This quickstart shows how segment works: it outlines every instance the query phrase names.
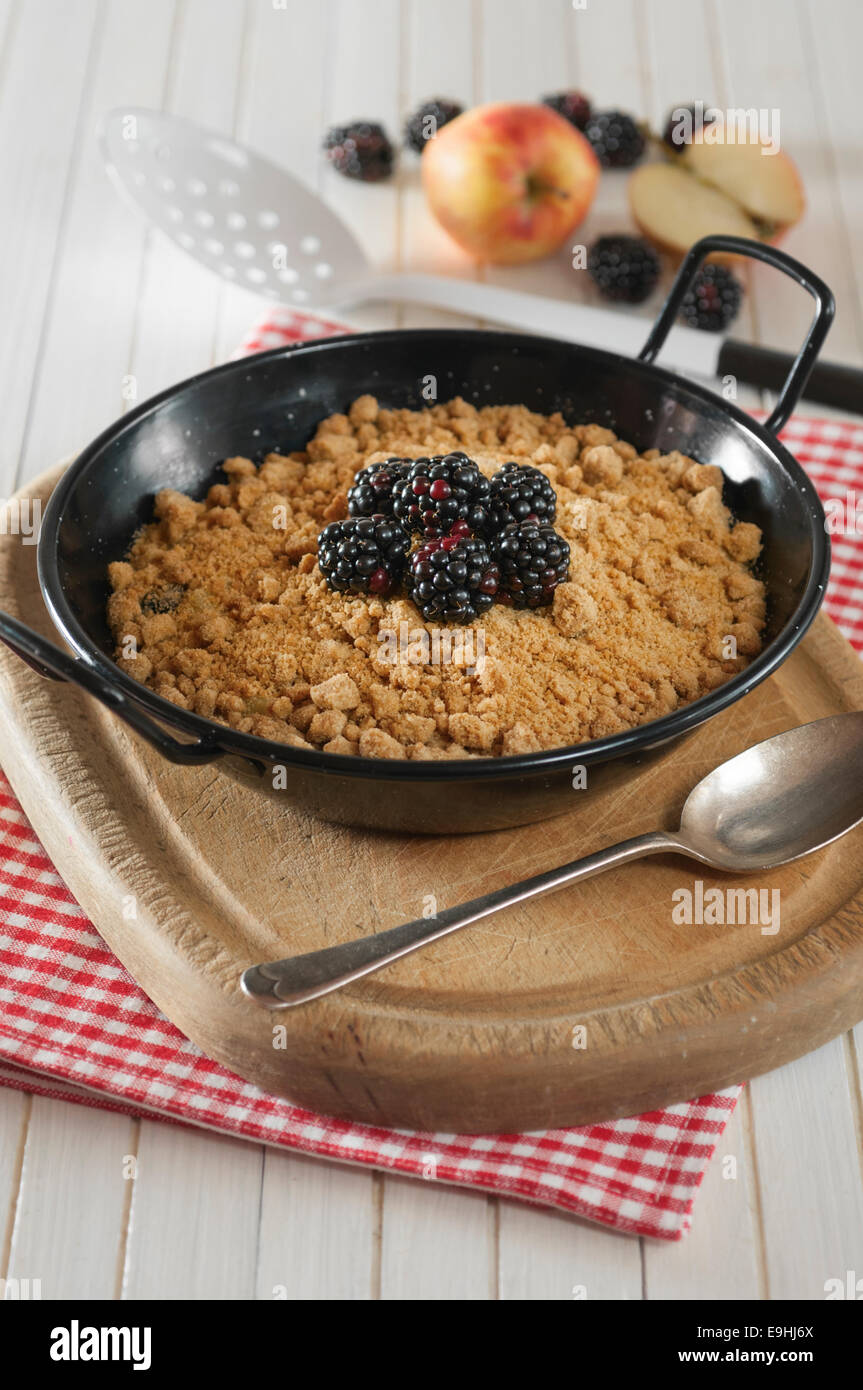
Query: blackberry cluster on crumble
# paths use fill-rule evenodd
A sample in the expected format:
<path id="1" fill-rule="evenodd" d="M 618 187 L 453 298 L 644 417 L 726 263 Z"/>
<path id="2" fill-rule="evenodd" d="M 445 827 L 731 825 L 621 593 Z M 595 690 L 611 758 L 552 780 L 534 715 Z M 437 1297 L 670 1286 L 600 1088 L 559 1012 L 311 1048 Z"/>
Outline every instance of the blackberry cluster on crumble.
<path id="1" fill-rule="evenodd" d="M 553 529 L 557 500 L 553 486 L 539 469 L 513 462 L 506 464 L 489 480 L 464 452 L 454 451 L 448 454 L 411 460 L 394 457 L 359 470 L 348 493 L 348 519 L 328 524 L 318 538 L 318 565 L 329 587 L 344 592 L 391 595 L 401 583 L 426 620 L 460 624 L 472 623 L 496 601 L 518 608 L 537 608 L 551 603 L 557 586 L 568 579 L 570 544 Z"/>

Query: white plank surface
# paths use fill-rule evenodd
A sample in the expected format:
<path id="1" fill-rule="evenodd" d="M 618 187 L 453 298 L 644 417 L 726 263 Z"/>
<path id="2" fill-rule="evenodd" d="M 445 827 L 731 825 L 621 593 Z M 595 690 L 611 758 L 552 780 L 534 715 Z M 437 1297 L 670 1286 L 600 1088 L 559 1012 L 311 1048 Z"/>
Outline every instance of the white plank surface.
<path id="1" fill-rule="evenodd" d="M 379 1238 L 381 1179 L 371 1172 L 267 1150 L 265 1157 L 261 1201 L 255 1295 L 260 1300 L 369 1300 L 379 1292 L 378 1242 Z"/>
<path id="2" fill-rule="evenodd" d="M 96 0 L 46 0 L 45 5 L 23 5 L 15 2 L 3 53 L 3 83 L 0 92 L 0 186 L 6 190 L 6 207 L 15 206 L 15 215 L 0 219 L 0 296 L 8 329 L 0 337 L 0 376 L 4 389 L 4 406 L 0 421 L 0 495 L 7 496 L 14 488 L 19 459 L 26 437 L 44 340 L 45 318 L 61 238 L 80 116 L 82 94 L 91 71 L 95 38 Z"/>
<path id="3" fill-rule="evenodd" d="M 132 374 L 140 398 L 229 354 L 263 306 L 245 291 L 221 284 L 147 229 L 114 195 L 99 164 L 93 131 L 102 111 L 117 104 L 159 106 L 237 135 L 317 187 L 351 224 L 374 262 L 486 279 L 577 299 L 594 293 L 571 269 L 568 251 L 537 266 L 481 272 L 428 219 L 414 156 L 404 156 L 394 183 L 370 189 L 346 183 L 324 166 L 318 147 L 326 125 L 360 116 L 383 121 L 394 136 L 418 100 L 439 94 L 463 101 L 534 100 L 555 89 L 579 85 L 595 99 L 661 123 L 670 106 L 689 99 L 780 108 L 782 139 L 804 174 L 810 210 L 786 245 L 832 283 L 840 304 L 829 352 L 849 362 L 863 362 L 863 184 L 857 67 L 863 42 L 863 8 L 853 0 L 593 0 L 583 9 L 555 0 L 291 0 L 284 8 L 265 0 L 0 0 L 0 267 L 1 495 L 91 436 L 123 408 L 122 382 Z M 44 1297 L 511 1300 L 823 1297 L 824 1279 L 863 1269 L 863 1024 L 855 1033 L 748 1087 L 704 1180 L 689 1237 L 674 1246 L 621 1237 L 570 1218 L 479 1194 L 331 1165 L 197 1132 L 0 1090 L 0 1277 L 42 1277 Z M 792 345 L 804 330 L 808 307 L 801 292 L 759 268 L 737 330 L 763 342 Z M 577 240 L 628 227 L 625 174 L 609 173 Z M 440 311 L 380 305 L 349 315 L 359 328 L 465 322 Z"/>
<path id="4" fill-rule="evenodd" d="M 768 1288 L 771 1298 L 823 1298 L 826 1279 L 844 1277 L 847 1270 L 863 1271 L 863 1194 L 860 1183 L 860 1134 L 855 1122 L 853 1082 L 845 1040 L 840 1038 L 770 1077 L 756 1079 L 751 1087 L 763 1217 Z M 789 1249 L 788 1228 L 792 1221 L 796 1237 L 793 1249 Z"/>
<path id="5" fill-rule="evenodd" d="M 118 1260 L 123 1239 L 127 1194 L 124 1161 L 132 1151 L 134 1125 L 128 1118 L 105 1111 L 88 1111 L 86 1126 L 74 1107 L 35 1096 L 29 1119 L 8 1260 L 8 1278 L 40 1279 L 43 1299 L 58 1298 L 71 1288 L 82 1298 L 113 1299 L 118 1288 Z"/>
<path id="6" fill-rule="evenodd" d="M 21 480 L 41 470 L 44 459 L 75 452 L 123 411 L 123 390 L 140 287 L 141 259 L 147 234 L 143 223 L 122 203 L 106 177 L 96 142 L 96 130 L 102 113 L 121 104 L 159 106 L 163 101 L 165 68 L 170 55 L 174 10 L 172 0 L 152 0 L 146 26 L 140 26 L 138 0 L 113 0 L 99 15 L 91 63 L 81 103 L 75 152 L 69 163 L 69 187 L 60 228 L 61 250 L 54 269 L 46 306 L 41 353 L 19 468 Z M 99 266 L 99 275 L 81 273 L 91 259 Z M 59 123 L 61 111 L 55 110 L 52 118 Z"/>
<path id="7" fill-rule="evenodd" d="M 469 1301 L 487 1300 L 496 1296 L 496 1231 L 497 1203 L 484 1194 L 458 1190 L 435 1183 L 432 1179 L 417 1181 L 405 1178 L 385 1179 L 382 1224 L 380 1295 L 383 1299 L 430 1301 L 448 1300 Z"/>
<path id="8" fill-rule="evenodd" d="M 857 352 L 849 360 L 858 361 L 863 342 L 863 265 L 860 260 L 863 243 L 863 180 L 861 176 L 859 89 L 859 66 L 855 60 L 863 44 L 863 8 L 857 4 L 822 5 L 816 0 L 797 0 L 802 45 L 810 60 L 809 70 L 814 92 L 818 122 L 816 130 L 820 156 L 833 178 L 837 226 L 845 258 L 849 262 L 857 292 L 846 295 L 843 314 L 855 319 Z"/>
<path id="9" fill-rule="evenodd" d="M 25 1144 L 32 1105 L 32 1098 L 22 1093 L 0 1089 L 0 1211 L 3 1215 L 0 1224 L 0 1278 L 7 1275 L 14 1223 L 20 1188 Z"/>
<path id="10" fill-rule="evenodd" d="M 125 1299 L 191 1300 L 210 1299 L 246 1299 L 254 1296 L 264 1149 L 228 1138 L 210 1136 L 158 1122 L 142 1121 L 137 1151 L 137 1166 L 126 1238 L 122 1293 Z"/>
<path id="11" fill-rule="evenodd" d="M 646 1298 L 653 1299 L 691 1298 L 724 1300 L 761 1299 L 766 1292 L 762 1269 L 760 1219 L 758 1201 L 758 1173 L 752 1147 L 752 1129 L 749 1096 L 745 1092 L 720 1140 L 697 1197 L 696 1218 L 689 1234 L 680 1244 L 664 1245 L 658 1242 L 644 1242 Z"/>
<path id="12" fill-rule="evenodd" d="M 500 1202 L 498 1258 L 499 1266 L 499 1298 L 510 1301 L 585 1301 L 610 1300 L 634 1301 L 642 1298 L 642 1241 L 577 1220 L 516 1203 Z"/>
<path id="13" fill-rule="evenodd" d="M 138 401 L 146 398 L 204 365 L 211 365 L 216 358 L 220 317 L 225 292 L 222 283 L 160 235 L 147 231 L 135 212 L 124 208 L 128 228 L 145 240 L 140 287 L 123 375 L 129 374 L 136 383 Z M 243 48 L 243 7 L 230 0 L 190 0 L 178 11 L 171 28 L 170 63 L 164 79 L 164 107 L 174 114 L 220 130 L 233 131 L 242 78 L 237 59 Z M 250 297 L 233 291 L 244 302 L 246 319 L 258 306 Z"/>

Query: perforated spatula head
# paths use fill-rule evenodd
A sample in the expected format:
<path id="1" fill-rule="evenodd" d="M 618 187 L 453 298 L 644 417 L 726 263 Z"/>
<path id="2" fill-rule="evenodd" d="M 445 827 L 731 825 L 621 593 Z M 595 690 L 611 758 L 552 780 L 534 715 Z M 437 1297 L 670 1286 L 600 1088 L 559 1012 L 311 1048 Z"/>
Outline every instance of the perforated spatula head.
<path id="1" fill-rule="evenodd" d="M 111 180 L 181 249 L 226 280 L 290 305 L 323 307 L 350 299 L 348 289 L 369 276 L 370 269 L 364 253 L 347 227 L 314 192 L 271 162 L 227 138 L 180 118 L 142 108 L 117 108 L 107 115 L 100 131 L 101 147 Z"/>

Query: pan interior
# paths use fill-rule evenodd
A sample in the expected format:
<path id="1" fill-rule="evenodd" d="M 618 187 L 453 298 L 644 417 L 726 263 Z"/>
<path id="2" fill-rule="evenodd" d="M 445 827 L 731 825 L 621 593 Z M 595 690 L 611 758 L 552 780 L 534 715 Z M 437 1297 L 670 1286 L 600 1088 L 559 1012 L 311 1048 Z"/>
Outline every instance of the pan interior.
<path id="1" fill-rule="evenodd" d="M 475 406 L 519 403 L 544 414 L 560 410 L 569 423 L 598 422 L 640 449 L 680 450 L 701 462 L 718 463 L 727 478 L 726 500 L 737 518 L 758 523 L 765 537 L 760 571 L 768 589 L 768 641 L 780 631 L 801 601 L 811 567 L 813 526 L 819 524 L 814 490 L 790 459 L 716 399 L 663 372 L 623 358 L 552 340 L 507 333 L 421 330 L 346 337 L 246 359 L 194 378 L 144 405 L 111 428 L 86 451 L 61 495 L 59 512 L 48 515 L 43 536 L 49 590 L 55 555 L 57 584 L 71 612 L 93 644 L 109 656 L 113 648 L 105 617 L 108 561 L 124 556 L 137 529 L 151 518 L 155 492 L 168 486 L 200 498 L 219 475 L 219 462 L 235 454 L 260 459 L 269 451 L 302 449 L 320 421 L 368 391 L 387 407 L 416 409 L 460 395 Z"/>

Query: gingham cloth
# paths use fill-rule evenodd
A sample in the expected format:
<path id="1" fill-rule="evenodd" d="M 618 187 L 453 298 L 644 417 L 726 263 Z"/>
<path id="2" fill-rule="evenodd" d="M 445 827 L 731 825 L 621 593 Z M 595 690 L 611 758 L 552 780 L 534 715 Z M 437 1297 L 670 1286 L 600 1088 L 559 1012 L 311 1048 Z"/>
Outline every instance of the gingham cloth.
<path id="1" fill-rule="evenodd" d="M 0 773 L 0 1085 L 126 1113 L 188 1123 L 293 1150 L 493 1192 L 562 1209 L 620 1230 L 674 1240 L 687 1230 L 696 1190 L 739 1094 L 740 1086 L 626 1120 L 566 1130 L 484 1136 L 407 1132 L 345 1122 L 308 1112 L 262 1092 L 207 1058 L 162 1015 L 113 956 L 58 877 L 10 789 Z M 859 651 L 863 648 L 863 535 L 855 537 L 855 485 L 863 491 L 863 426 L 797 418 L 784 431 L 786 442 L 812 475 L 824 498 L 841 506 L 847 534 L 834 536 L 833 577 L 825 606 Z M 251 352 L 290 341 L 344 331 L 340 325 L 278 309 L 248 337 L 240 352 Z"/>

